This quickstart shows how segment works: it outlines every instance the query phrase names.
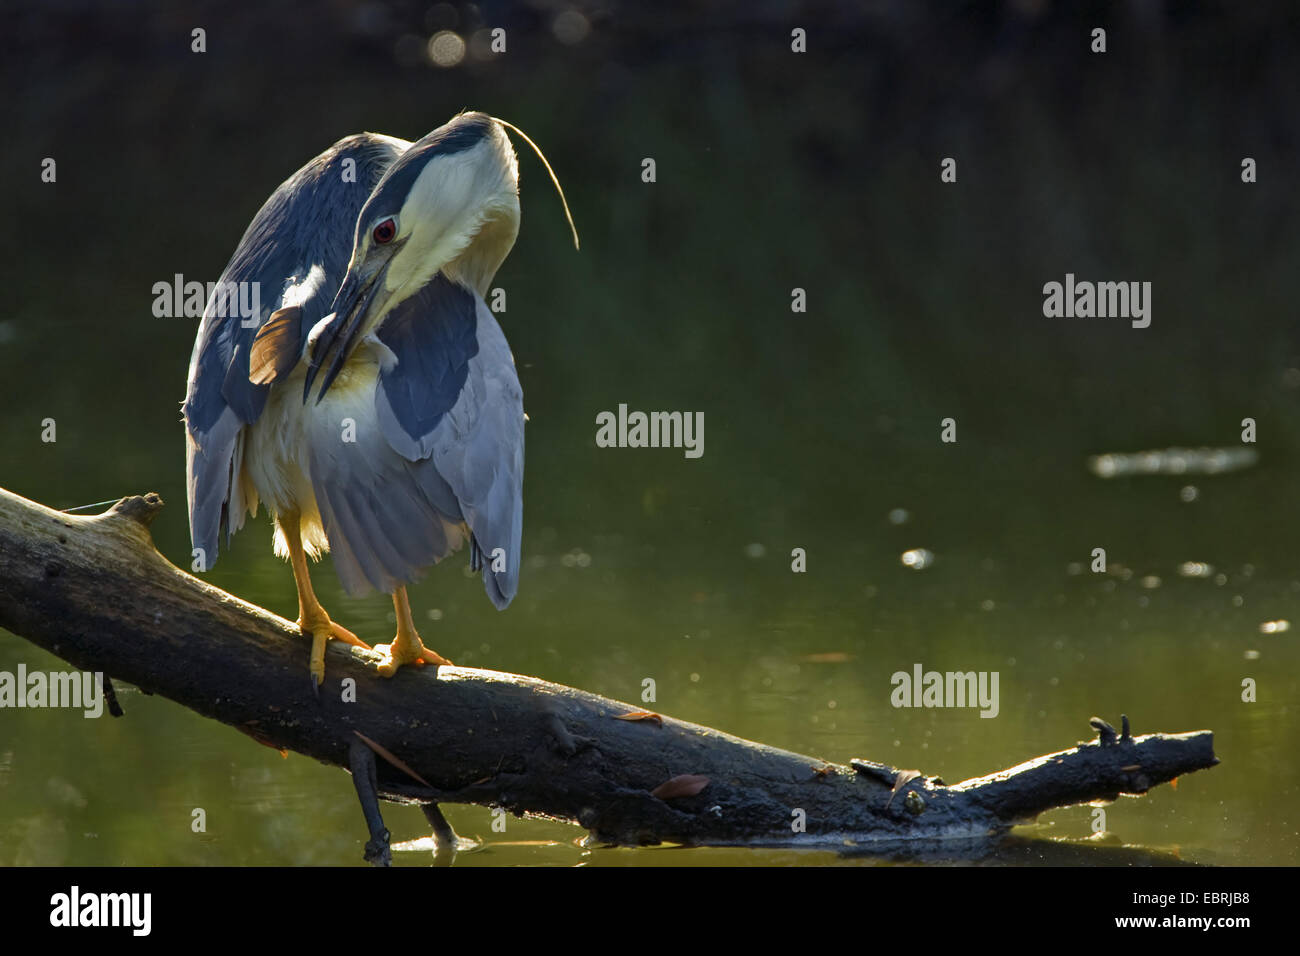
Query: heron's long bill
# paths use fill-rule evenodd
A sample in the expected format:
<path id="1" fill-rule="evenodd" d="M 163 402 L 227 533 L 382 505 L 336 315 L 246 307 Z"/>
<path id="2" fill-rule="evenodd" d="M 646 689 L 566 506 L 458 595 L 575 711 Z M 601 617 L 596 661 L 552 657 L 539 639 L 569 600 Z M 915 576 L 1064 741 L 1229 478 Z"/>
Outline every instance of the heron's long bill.
<path id="1" fill-rule="evenodd" d="M 377 269 L 368 277 L 363 278 L 359 271 L 349 271 L 333 303 L 334 317 L 326 326 L 313 347 L 304 385 L 303 402 L 307 401 L 314 380 L 322 367 L 326 368 L 316 400 L 318 405 L 339 374 L 358 341 L 362 330 L 367 324 L 367 317 L 376 294 L 382 288 L 385 269 Z"/>

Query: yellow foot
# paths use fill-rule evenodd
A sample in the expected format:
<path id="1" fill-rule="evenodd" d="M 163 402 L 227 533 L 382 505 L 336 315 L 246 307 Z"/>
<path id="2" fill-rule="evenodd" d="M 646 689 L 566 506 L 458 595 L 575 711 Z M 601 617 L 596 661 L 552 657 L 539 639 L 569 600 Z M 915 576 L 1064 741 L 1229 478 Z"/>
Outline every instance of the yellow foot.
<path id="1" fill-rule="evenodd" d="M 329 619 L 322 610 L 321 617 L 306 621 L 300 617 L 297 623 L 304 635 L 310 635 L 313 640 L 309 668 L 315 686 L 322 685 L 324 678 L 324 659 L 326 644 L 331 637 L 351 645 L 369 649 L 370 646 L 358 638 L 354 633 Z"/>
<path id="2" fill-rule="evenodd" d="M 379 664 L 378 669 L 381 676 L 392 677 L 400 667 L 406 664 L 421 666 L 427 663 L 437 665 L 452 665 L 451 661 L 424 646 L 418 635 L 413 633 L 406 637 L 400 632 L 391 644 L 376 645 L 373 649 L 384 655 L 385 660 Z"/>

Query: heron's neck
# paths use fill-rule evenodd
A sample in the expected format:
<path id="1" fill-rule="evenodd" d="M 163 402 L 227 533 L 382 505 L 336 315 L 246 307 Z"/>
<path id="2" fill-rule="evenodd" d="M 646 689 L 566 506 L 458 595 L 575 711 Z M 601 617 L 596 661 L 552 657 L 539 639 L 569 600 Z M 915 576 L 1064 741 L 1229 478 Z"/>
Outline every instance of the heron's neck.
<path id="1" fill-rule="evenodd" d="M 513 246 L 518 232 L 518 220 L 507 216 L 499 216 L 486 220 L 462 253 L 444 265 L 442 271 L 448 278 L 478 292 L 486 300 L 492 279 Z"/>

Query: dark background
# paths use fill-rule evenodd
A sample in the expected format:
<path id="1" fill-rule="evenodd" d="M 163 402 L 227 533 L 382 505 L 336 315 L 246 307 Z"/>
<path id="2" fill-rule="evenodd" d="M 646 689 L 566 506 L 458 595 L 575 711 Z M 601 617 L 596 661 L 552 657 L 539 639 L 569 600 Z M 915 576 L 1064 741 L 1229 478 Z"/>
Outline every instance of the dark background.
<path id="1" fill-rule="evenodd" d="M 180 401 L 192 327 L 151 318 L 152 283 L 173 276 L 215 278 L 261 200 L 287 175 L 338 137 L 364 128 L 414 139 L 462 108 L 481 108 L 517 122 L 545 148 L 567 186 L 586 247 L 580 256 L 567 246 L 555 198 L 534 160 L 523 156 L 525 219 L 519 247 L 499 276 L 517 304 L 511 335 L 537 430 L 617 404 L 609 386 L 654 408 L 706 408 L 716 416 L 710 455 L 727 469 L 804 490 L 780 497 L 779 516 L 791 527 L 822 521 L 822 503 L 861 492 L 876 444 L 906 444 L 921 480 L 954 454 L 934 441 L 937 418 L 958 413 L 983 462 L 1028 479 L 1042 460 L 1076 451 L 1230 440 L 1250 413 L 1276 455 L 1294 456 L 1297 347 L 1289 312 L 1287 265 L 1296 246 L 1297 11 L 1292 4 L 825 3 L 728 5 L 353 3 L 238 5 L 231 4 L 11 4 L 3 33 L 6 234 L 3 252 L 12 295 L 3 354 L 7 427 L 49 414 L 84 437 L 64 473 L 94 470 L 105 498 L 147 484 L 180 489 L 180 473 L 142 475 L 138 456 L 168 434 L 181 441 L 171 401 Z M 1138 332 L 1117 321 L 1043 320 L 1041 285 L 1070 271 L 1082 278 L 1152 280 L 1154 325 Z M 441 28 L 472 38 L 462 66 L 438 70 L 424 56 L 424 40 Z M 592 436 L 566 424 L 553 467 L 571 467 Z M 557 40 L 555 18 L 576 11 L 589 30 L 579 43 Z M 484 54 L 481 30 L 505 27 L 508 53 Z M 59 160 L 59 183 L 45 189 L 34 172 L 45 155 Z M 774 431 L 802 448 L 774 458 L 764 452 Z M 789 53 L 790 25 L 808 29 L 810 53 Z M 959 185 L 939 184 L 938 161 L 958 158 Z M 1089 53 L 1089 29 L 1108 28 L 1109 53 Z M 789 313 L 792 287 L 809 289 L 808 315 Z M 1240 183 L 1240 159 L 1258 160 L 1259 183 Z M 640 160 L 655 157 L 659 183 L 640 183 Z M 206 28 L 208 53 L 190 53 L 190 29 Z M 839 466 L 807 468 L 807 445 Z M 553 466 L 550 456 L 529 459 L 530 471 Z M 21 387 L 39 367 L 42 388 Z M 68 486 L 42 487 L 51 502 Z"/>

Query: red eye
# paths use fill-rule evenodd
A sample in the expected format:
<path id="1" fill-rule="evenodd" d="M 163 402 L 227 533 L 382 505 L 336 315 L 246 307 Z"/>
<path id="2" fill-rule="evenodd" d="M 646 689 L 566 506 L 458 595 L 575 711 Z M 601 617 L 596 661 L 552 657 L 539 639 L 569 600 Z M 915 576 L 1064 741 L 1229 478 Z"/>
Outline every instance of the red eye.
<path id="1" fill-rule="evenodd" d="M 380 244 L 385 244 L 391 241 L 394 237 L 396 233 L 396 228 L 393 218 L 388 218 L 377 225 L 372 232 L 372 236 L 375 243 Z"/>

